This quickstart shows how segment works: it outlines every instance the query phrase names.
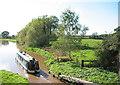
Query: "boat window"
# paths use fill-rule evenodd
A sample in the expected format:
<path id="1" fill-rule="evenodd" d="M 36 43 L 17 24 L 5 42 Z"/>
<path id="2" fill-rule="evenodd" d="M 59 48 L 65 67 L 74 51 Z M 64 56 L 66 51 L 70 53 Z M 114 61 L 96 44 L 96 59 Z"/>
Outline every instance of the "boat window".
<path id="1" fill-rule="evenodd" d="M 35 61 L 35 58 L 33 58 L 33 61 Z"/>
<path id="2" fill-rule="evenodd" d="M 39 69 L 39 66 L 38 61 L 35 61 L 35 69 Z"/>
<path id="3" fill-rule="evenodd" d="M 33 59 L 32 61 L 31 59 L 28 66 L 30 70 L 35 70 L 35 67 Z"/>
<path id="4" fill-rule="evenodd" d="M 28 62 L 26 62 L 26 66 L 28 69 Z"/>
<path id="5" fill-rule="evenodd" d="M 20 55 L 18 55 L 19 60 L 20 59 Z"/>

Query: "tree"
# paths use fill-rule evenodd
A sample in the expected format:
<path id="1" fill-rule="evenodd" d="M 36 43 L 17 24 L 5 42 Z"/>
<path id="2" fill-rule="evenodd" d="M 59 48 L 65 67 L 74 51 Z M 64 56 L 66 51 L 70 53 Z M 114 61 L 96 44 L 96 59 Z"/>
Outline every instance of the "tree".
<path id="1" fill-rule="evenodd" d="M 42 18 L 44 25 L 44 31 L 47 37 L 46 41 L 50 42 L 49 41 L 49 38 L 53 36 L 51 35 L 54 34 L 54 31 L 57 30 L 59 19 L 55 16 L 46 17 L 48 16 L 46 15 L 42 17 Z"/>
<path id="2" fill-rule="evenodd" d="M 28 46 L 34 46 L 34 47 L 38 46 L 42 46 L 49 45 L 49 38 L 51 34 L 55 34 L 53 33 L 53 29 L 56 29 L 57 27 L 58 22 L 57 17 L 53 16 L 49 17 L 46 15 L 39 17 L 36 19 L 32 19 L 32 21 L 27 25 L 26 26 L 26 27 L 19 32 L 18 33 L 17 37 L 16 37 L 18 42 L 23 45 Z"/>
<path id="3" fill-rule="evenodd" d="M 120 74 L 120 59 L 119 61 L 120 55 L 120 37 L 119 39 L 120 35 L 119 30 L 118 31 L 116 27 L 115 32 L 116 30 L 115 34 L 111 35 L 108 35 L 103 41 L 102 47 L 101 45 L 100 48 L 96 53 L 97 57 L 98 55 L 99 61 L 102 67 L 104 67 L 104 68 L 112 71 L 119 72 L 119 76 Z"/>
<path id="4" fill-rule="evenodd" d="M 15 35 L 12 35 L 11 38 L 14 39 L 15 39 Z"/>
<path id="5" fill-rule="evenodd" d="M 16 37 L 17 42 L 22 45 L 26 45 L 26 43 L 25 43 L 27 40 L 27 33 L 29 29 L 29 26 L 28 25 L 19 32 L 18 33 Z"/>
<path id="6" fill-rule="evenodd" d="M 57 30 L 59 20 L 56 16 L 53 16 L 49 17 L 49 22 L 50 28 L 49 26 L 50 32 L 50 36 L 51 34 L 51 32 Z"/>
<path id="7" fill-rule="evenodd" d="M 7 39 L 9 36 L 9 32 L 7 31 L 3 31 L 2 34 L 2 38 L 3 38 Z"/>
<path id="8" fill-rule="evenodd" d="M 95 31 L 92 35 L 93 40 L 94 39 L 98 38 L 98 33 L 96 32 Z"/>
<path id="9" fill-rule="evenodd" d="M 79 16 L 75 14 L 77 13 L 70 11 L 72 10 L 67 9 L 69 10 L 66 10 L 66 11 L 62 13 L 61 17 L 61 21 L 62 23 L 63 24 L 59 25 L 57 33 L 59 36 L 58 40 L 54 46 L 53 47 L 59 50 L 63 50 L 63 51 L 67 50 L 69 53 L 69 57 L 71 61 L 71 52 L 73 48 L 73 47 L 77 41 L 76 40 L 74 37 L 79 33 L 79 31 L 83 32 L 80 34 L 83 35 L 83 34 L 87 32 L 84 32 L 88 30 L 88 28 L 87 27 L 83 27 L 83 30 L 82 28 L 81 30 L 82 26 L 78 23 L 79 17 Z M 81 37 L 80 42 L 82 38 L 82 37 L 81 35 Z"/>
<path id="10" fill-rule="evenodd" d="M 120 26 L 118 26 L 115 30 L 114 28 L 115 33 L 120 33 Z"/>

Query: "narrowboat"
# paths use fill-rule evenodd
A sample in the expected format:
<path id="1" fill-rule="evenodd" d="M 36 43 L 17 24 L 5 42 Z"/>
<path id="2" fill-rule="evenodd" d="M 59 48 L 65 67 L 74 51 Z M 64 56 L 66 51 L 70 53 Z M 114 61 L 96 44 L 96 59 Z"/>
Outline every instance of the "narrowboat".
<path id="1" fill-rule="evenodd" d="M 39 65 L 37 60 L 26 53 L 21 51 L 22 52 L 17 52 L 17 55 L 15 59 L 16 59 L 18 63 L 20 63 L 21 66 L 29 73 L 39 73 L 40 71 Z"/>

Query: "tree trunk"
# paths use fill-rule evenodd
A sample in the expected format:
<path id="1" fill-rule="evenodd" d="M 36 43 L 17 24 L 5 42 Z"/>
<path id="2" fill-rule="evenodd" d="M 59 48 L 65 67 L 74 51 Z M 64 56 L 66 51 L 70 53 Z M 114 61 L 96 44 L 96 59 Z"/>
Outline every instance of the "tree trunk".
<path id="1" fill-rule="evenodd" d="M 71 50 L 70 43 L 68 43 L 69 54 L 70 62 L 72 60 L 71 57 Z"/>
<path id="2" fill-rule="evenodd" d="M 117 71 L 120 77 L 120 56 L 118 56 L 117 61 Z"/>

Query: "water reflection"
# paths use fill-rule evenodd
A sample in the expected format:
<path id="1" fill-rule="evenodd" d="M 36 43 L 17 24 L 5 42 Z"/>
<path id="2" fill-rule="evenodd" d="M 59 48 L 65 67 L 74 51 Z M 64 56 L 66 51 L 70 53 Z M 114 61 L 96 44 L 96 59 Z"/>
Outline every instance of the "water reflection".
<path id="1" fill-rule="evenodd" d="M 10 71 L 12 71 L 12 69 L 14 69 L 13 72 L 17 72 L 16 71 L 15 67 L 16 69 L 15 59 L 16 53 L 18 49 L 17 49 L 15 44 L 11 42 L 5 41 L 1 41 L 1 45 L 2 45 L 0 48 L 0 70 L 3 69 Z"/>
<path id="2" fill-rule="evenodd" d="M 9 41 L 0 40 L 0 46 L 3 45 L 9 45 Z"/>

